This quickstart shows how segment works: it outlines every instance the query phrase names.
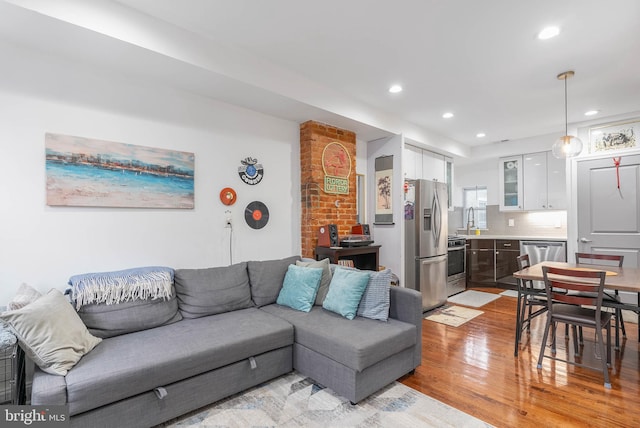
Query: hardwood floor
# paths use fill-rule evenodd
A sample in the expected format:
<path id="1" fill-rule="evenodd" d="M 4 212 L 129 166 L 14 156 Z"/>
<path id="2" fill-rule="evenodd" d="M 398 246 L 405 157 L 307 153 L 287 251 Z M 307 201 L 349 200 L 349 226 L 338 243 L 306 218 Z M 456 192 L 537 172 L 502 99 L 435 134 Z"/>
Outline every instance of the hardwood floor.
<path id="1" fill-rule="evenodd" d="M 545 315 L 538 317 L 532 324 L 531 333 L 523 335 L 518 357 L 514 357 L 514 341 L 516 298 L 502 297 L 480 308 L 485 313 L 456 328 L 423 319 L 423 348 L 422 365 L 416 369 L 415 374 L 402 377 L 402 383 L 498 427 L 561 427 L 577 426 L 622 427 L 640 426 L 640 362 L 637 324 L 626 323 L 627 339 L 622 342 L 620 351 L 613 351 L 613 366 L 610 370 L 612 389 L 605 389 L 601 371 L 570 365 L 545 358 L 539 371 L 536 366 L 545 323 Z M 598 368 L 600 363 L 594 354 L 594 330 L 585 329 L 582 362 Z M 557 356 L 565 359 L 569 347 L 569 359 L 573 358 L 573 339 L 565 341 L 564 326 L 558 327 Z M 478 291 L 501 293 L 500 289 L 477 288 Z"/>

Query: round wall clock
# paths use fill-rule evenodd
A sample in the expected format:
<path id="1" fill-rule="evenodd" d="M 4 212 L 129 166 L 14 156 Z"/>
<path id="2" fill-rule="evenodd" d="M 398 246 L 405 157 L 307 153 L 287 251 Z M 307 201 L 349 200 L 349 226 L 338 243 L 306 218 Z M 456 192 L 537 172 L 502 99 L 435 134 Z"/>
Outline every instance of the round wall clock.
<path id="1" fill-rule="evenodd" d="M 226 187 L 221 190 L 220 195 L 220 199 L 223 204 L 228 206 L 232 205 L 236 202 L 237 196 L 235 190 L 229 187 Z"/>

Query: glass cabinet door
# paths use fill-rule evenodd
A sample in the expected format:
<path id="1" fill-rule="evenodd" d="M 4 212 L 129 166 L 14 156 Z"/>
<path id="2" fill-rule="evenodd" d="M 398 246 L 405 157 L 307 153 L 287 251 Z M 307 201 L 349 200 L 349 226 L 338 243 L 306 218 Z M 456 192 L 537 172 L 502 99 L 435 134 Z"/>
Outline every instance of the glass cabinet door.
<path id="1" fill-rule="evenodd" d="M 522 201 L 523 199 L 523 181 L 522 177 L 523 171 L 523 165 L 522 156 L 515 156 L 507 158 L 500 158 L 499 169 L 500 173 L 499 177 L 500 191 L 500 211 L 515 211 L 523 209 Z"/>

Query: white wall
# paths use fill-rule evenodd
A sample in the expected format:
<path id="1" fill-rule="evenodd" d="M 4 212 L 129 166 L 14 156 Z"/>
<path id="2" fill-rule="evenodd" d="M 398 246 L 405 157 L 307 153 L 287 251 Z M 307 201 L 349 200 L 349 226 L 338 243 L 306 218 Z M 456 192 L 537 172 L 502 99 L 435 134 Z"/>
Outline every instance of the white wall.
<path id="1" fill-rule="evenodd" d="M 476 163 L 466 164 L 459 166 L 456 165 L 454 169 L 454 180 L 453 203 L 454 207 L 460 207 L 463 205 L 462 192 L 464 188 L 479 186 L 487 186 L 487 205 L 497 205 L 499 202 L 499 194 L 498 158 L 494 159 L 485 159 Z"/>
<path id="2" fill-rule="evenodd" d="M 404 251 L 403 222 L 403 209 L 403 173 L 402 162 L 403 142 L 402 135 L 395 136 L 369 142 L 367 146 L 368 167 L 367 188 L 368 193 L 367 202 L 368 217 L 371 224 L 373 236 L 376 244 L 382 245 L 379 252 L 380 264 L 390 268 L 399 278 L 403 278 L 403 255 Z M 393 174 L 392 193 L 393 225 L 375 225 L 376 184 L 375 179 L 375 159 L 379 157 L 393 155 Z"/>
<path id="3" fill-rule="evenodd" d="M 53 287 L 63 290 L 70 275 L 86 272 L 114 270 L 147 265 L 166 265 L 176 268 L 220 266 L 229 264 L 229 229 L 224 229 L 224 207 L 218 198 L 221 189 L 229 185 L 237 190 L 238 202 L 231 207 L 233 219 L 233 261 L 280 258 L 300 253 L 299 125 L 244 109 L 171 89 L 148 81 L 135 81 L 107 71 L 0 42 L 0 55 L 6 59 L 0 69 L 0 160 L 0 306 L 9 301 L 20 283 L 25 282 L 44 292 Z M 46 206 L 45 183 L 44 135 L 50 132 L 195 153 L 195 208 L 191 210 L 57 207 Z M 236 172 L 241 160 L 248 156 L 256 157 L 266 170 L 263 181 L 254 187 L 242 183 Z M 263 201 L 269 207 L 270 217 L 267 226 L 259 230 L 250 229 L 244 221 L 244 207 L 253 200 Z"/>
<path id="4" fill-rule="evenodd" d="M 367 143 L 368 142 L 356 139 L 356 174 L 360 174 L 367 175 Z"/>

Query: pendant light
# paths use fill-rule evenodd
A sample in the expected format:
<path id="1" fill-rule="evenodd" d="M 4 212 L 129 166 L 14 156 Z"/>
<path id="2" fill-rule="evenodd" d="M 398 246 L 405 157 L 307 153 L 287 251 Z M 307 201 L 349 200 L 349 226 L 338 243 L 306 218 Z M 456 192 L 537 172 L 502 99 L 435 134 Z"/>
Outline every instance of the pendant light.
<path id="1" fill-rule="evenodd" d="M 577 137 L 568 135 L 568 124 L 567 101 L 567 80 L 575 75 L 574 71 L 567 71 L 557 75 L 557 79 L 564 80 L 565 92 L 565 134 L 555 141 L 552 147 L 553 154 L 556 158 L 563 159 L 577 156 L 582 151 L 583 145 L 582 141 Z"/>

